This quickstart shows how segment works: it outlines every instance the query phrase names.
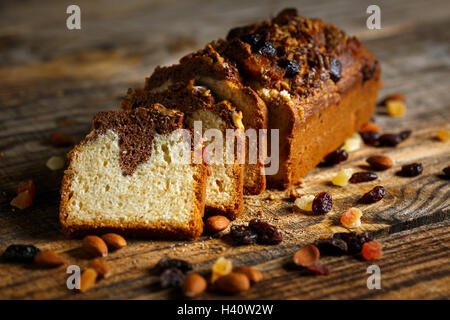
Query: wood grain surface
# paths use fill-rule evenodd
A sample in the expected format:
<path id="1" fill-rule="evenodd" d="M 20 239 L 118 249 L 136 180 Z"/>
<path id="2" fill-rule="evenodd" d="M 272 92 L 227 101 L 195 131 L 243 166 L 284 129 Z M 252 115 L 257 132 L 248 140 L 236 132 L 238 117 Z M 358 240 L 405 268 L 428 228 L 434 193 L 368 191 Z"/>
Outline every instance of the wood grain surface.
<path id="1" fill-rule="evenodd" d="M 261 196 L 247 197 L 244 215 L 235 223 L 245 223 L 262 209 L 263 217 L 280 228 L 284 236 L 284 242 L 277 246 L 232 246 L 228 239 L 204 237 L 193 242 L 130 239 L 128 247 L 110 254 L 107 259 L 113 270 L 113 276 L 99 282 L 95 288 L 83 294 L 72 293 L 65 286 L 67 275 L 64 268 L 44 270 L 29 266 L 0 263 L 0 299 L 156 299 L 181 298 L 175 290 L 160 290 L 157 277 L 149 270 L 162 257 L 186 258 L 194 264 L 195 270 L 206 274 L 219 255 L 232 259 L 235 265 L 255 265 L 264 272 L 265 280 L 240 296 L 225 296 L 209 293 L 202 295 L 202 299 L 232 298 L 245 299 L 430 299 L 450 297 L 449 231 L 450 183 L 441 176 L 442 169 L 450 164 L 450 142 L 439 142 L 435 137 L 437 128 L 450 129 L 450 2 L 440 0 L 426 1 L 381 1 L 382 30 L 368 30 L 365 25 L 366 7 L 373 2 L 352 0 L 318 1 L 192 1 L 76 1 L 82 12 L 82 30 L 70 31 L 65 27 L 66 3 L 54 0 L 0 2 L 0 203 L 0 252 L 12 243 L 27 243 L 60 252 L 70 263 L 85 267 L 89 261 L 80 248 L 80 240 L 63 238 L 58 220 L 59 190 L 62 171 L 51 172 L 44 164 L 53 155 L 65 157 L 70 148 L 54 148 L 47 142 L 50 134 L 56 131 L 68 134 L 78 142 L 88 131 L 92 117 L 99 111 L 116 109 L 127 88 L 140 85 L 156 65 L 172 63 L 188 52 L 203 46 L 207 41 L 224 36 L 229 28 L 269 17 L 285 6 L 296 6 L 302 15 L 322 18 L 335 23 L 350 34 L 359 36 L 381 63 L 384 86 L 379 96 L 401 91 L 407 98 L 407 114 L 400 118 L 390 118 L 382 107 L 378 107 L 375 117 L 384 132 L 395 132 L 405 129 L 413 130 L 412 137 L 395 148 L 365 147 L 351 154 L 349 160 L 333 168 L 316 168 L 305 177 L 302 192 L 309 195 L 328 190 L 336 201 L 333 210 L 325 216 L 310 216 L 295 211 L 286 191 L 269 190 Z M 362 230 L 375 230 L 385 249 L 383 258 L 375 263 L 380 266 L 382 274 L 382 290 L 368 290 L 366 268 L 371 264 L 351 257 L 325 258 L 333 273 L 325 277 L 306 276 L 288 264 L 294 251 L 304 244 L 344 229 L 337 223 L 345 208 L 356 205 L 364 211 Z M 389 155 L 395 162 L 394 168 L 380 173 L 377 181 L 338 188 L 329 182 L 340 168 L 364 169 L 364 160 L 375 152 Z M 37 194 L 32 206 L 21 212 L 8 204 L 15 195 L 18 182 L 31 178 L 36 182 Z M 359 197 L 376 185 L 383 185 L 388 193 L 381 202 L 370 205 L 357 205 Z M 422 162 L 424 173 L 416 178 L 400 178 L 396 173 L 404 163 Z M 274 200 L 266 199 L 271 192 L 278 197 Z"/>

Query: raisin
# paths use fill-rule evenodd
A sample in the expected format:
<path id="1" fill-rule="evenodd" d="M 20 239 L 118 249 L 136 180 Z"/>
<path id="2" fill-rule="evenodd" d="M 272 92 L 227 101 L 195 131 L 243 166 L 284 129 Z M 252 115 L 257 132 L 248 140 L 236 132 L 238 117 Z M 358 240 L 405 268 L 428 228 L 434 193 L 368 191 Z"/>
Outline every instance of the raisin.
<path id="1" fill-rule="evenodd" d="M 253 47 L 258 43 L 260 39 L 259 38 L 256 34 L 245 34 L 240 37 L 240 40 L 246 43 L 250 44 L 251 47 Z"/>
<path id="2" fill-rule="evenodd" d="M 336 149 L 336 150 L 332 152 L 325 156 L 323 163 L 326 166 L 331 166 L 339 163 L 344 161 L 348 159 L 348 153 L 346 150 L 340 149 Z"/>
<path id="3" fill-rule="evenodd" d="M 423 169 L 422 165 L 419 163 L 413 163 L 411 164 L 403 165 L 401 171 L 400 170 L 399 174 L 406 177 L 414 177 L 419 175 L 422 173 Z"/>
<path id="4" fill-rule="evenodd" d="M 317 194 L 314 199 L 313 201 L 312 208 L 314 214 L 324 214 L 328 212 L 332 209 L 333 204 L 333 200 L 331 195 L 326 192 L 322 192 L 318 194 Z"/>
<path id="5" fill-rule="evenodd" d="M 381 258 L 382 254 L 382 244 L 375 240 L 373 240 L 363 244 L 361 254 L 362 252 L 362 257 L 366 260 L 375 260 Z"/>
<path id="6" fill-rule="evenodd" d="M 331 271 L 330 270 L 327 266 L 323 265 L 314 265 L 312 266 L 308 266 L 306 270 L 307 273 L 311 275 L 326 275 L 330 274 Z"/>
<path id="7" fill-rule="evenodd" d="M 14 244 L 16 245 L 12 245 L 8 246 L 2 256 L 5 261 L 12 262 L 21 262 L 28 263 L 33 262 L 34 258 L 35 255 L 41 251 L 33 245 Z"/>
<path id="8" fill-rule="evenodd" d="M 360 135 L 366 145 L 374 146 L 378 145 L 380 136 L 381 135 L 377 132 L 371 131 L 367 131 L 363 132 L 360 132 Z"/>
<path id="9" fill-rule="evenodd" d="M 257 239 L 258 243 L 271 245 L 273 244 L 277 244 L 281 243 L 283 239 L 281 231 L 276 227 L 260 219 L 252 219 L 249 223 L 249 228 L 257 234 Z"/>
<path id="10" fill-rule="evenodd" d="M 403 141 L 410 137 L 410 136 L 412 132 L 411 130 L 406 130 L 402 131 L 398 134 L 399 136 L 402 140 Z"/>
<path id="11" fill-rule="evenodd" d="M 176 259 L 171 259 L 163 258 L 156 264 L 155 268 L 158 272 L 162 272 L 168 269 L 173 268 L 179 269 L 181 271 L 185 273 L 191 270 L 192 270 L 192 265 L 188 262 L 184 260 Z"/>
<path id="12" fill-rule="evenodd" d="M 252 244 L 256 243 L 257 239 L 257 234 L 252 230 L 249 227 L 237 225 L 232 225 L 234 226 L 231 226 L 230 234 L 235 245 L 243 245 Z"/>
<path id="13" fill-rule="evenodd" d="M 320 251 L 321 255 L 342 255 L 347 253 L 348 251 L 347 243 L 343 240 L 336 238 L 327 238 L 329 239 L 324 239 L 317 242 L 316 245 Z"/>
<path id="14" fill-rule="evenodd" d="M 385 196 L 386 192 L 385 188 L 381 186 L 376 186 L 370 191 L 363 195 L 361 199 L 361 202 L 367 204 L 373 203 L 379 201 Z"/>
<path id="15" fill-rule="evenodd" d="M 333 235 L 333 238 L 339 239 L 344 241 L 347 245 L 349 255 L 350 254 L 359 254 L 361 251 L 362 247 L 365 242 L 371 241 L 374 239 L 373 234 L 369 232 L 365 232 L 360 234 L 358 234 L 355 232 L 350 232 L 348 233 L 337 233 Z"/>
<path id="16" fill-rule="evenodd" d="M 163 289 L 165 289 L 171 287 L 181 287 L 184 281 L 185 276 L 183 272 L 180 270 L 176 268 L 169 268 L 164 271 L 160 276 L 160 284 Z"/>
<path id="17" fill-rule="evenodd" d="M 373 172 L 357 172 L 353 174 L 349 181 L 352 183 L 359 183 L 363 182 L 372 181 L 378 178 L 377 174 Z"/>
<path id="18" fill-rule="evenodd" d="M 271 42 L 267 41 L 260 40 L 254 47 L 254 50 L 258 53 L 262 55 L 270 57 L 276 55 L 276 49 L 272 44 Z"/>
<path id="19" fill-rule="evenodd" d="M 399 134 L 395 134 L 389 133 L 388 134 L 384 134 L 379 137 L 378 141 L 380 146 L 387 146 L 394 147 L 404 140 Z"/>
<path id="20" fill-rule="evenodd" d="M 443 169 L 444 175 L 448 178 L 450 178 L 450 166 L 447 167 Z"/>
<path id="21" fill-rule="evenodd" d="M 299 74 L 300 70 L 298 64 L 293 61 L 285 59 L 283 59 L 279 61 L 278 65 L 283 68 L 286 69 L 285 74 L 284 76 L 287 78 L 291 78 L 295 77 L 295 75 Z"/>
<path id="22" fill-rule="evenodd" d="M 341 63 L 339 60 L 332 58 L 330 58 L 330 77 L 335 83 L 339 81 L 341 77 L 342 64 Z"/>

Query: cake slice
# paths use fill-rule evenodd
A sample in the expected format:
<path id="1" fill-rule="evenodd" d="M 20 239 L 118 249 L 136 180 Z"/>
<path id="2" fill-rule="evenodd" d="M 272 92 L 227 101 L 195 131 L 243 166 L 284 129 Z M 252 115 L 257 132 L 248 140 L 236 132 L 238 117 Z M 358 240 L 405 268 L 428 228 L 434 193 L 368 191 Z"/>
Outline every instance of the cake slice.
<path id="1" fill-rule="evenodd" d="M 71 236 L 80 236 L 87 233 L 116 232 L 128 235 L 188 239 L 194 239 L 201 235 L 203 227 L 202 219 L 204 210 L 207 169 L 204 164 L 196 164 L 191 161 L 192 153 L 192 132 L 185 130 L 178 130 L 183 128 L 183 113 L 177 110 L 167 109 L 161 105 L 156 105 L 151 108 L 138 108 L 133 110 L 101 112 L 94 118 L 91 131 L 87 137 L 68 154 L 69 164 L 62 182 L 60 212 L 60 220 L 64 232 Z M 180 155 L 185 155 L 181 162 Z"/>
<path id="2" fill-rule="evenodd" d="M 279 156 L 280 167 L 276 174 L 266 176 L 269 186 L 286 188 L 295 183 L 322 160 L 324 156 L 338 147 L 364 124 L 368 122 L 375 108 L 376 95 L 380 84 L 380 67 L 377 61 L 360 43 L 355 37 L 350 37 L 333 25 L 327 24 L 320 20 L 300 17 L 295 9 L 285 9 L 270 21 L 266 21 L 232 29 L 228 34 L 227 39 L 214 43 L 214 49 L 237 68 L 243 82 L 259 94 L 269 109 L 269 128 L 279 130 Z"/>
<path id="3" fill-rule="evenodd" d="M 187 83 L 181 82 L 171 85 L 165 90 L 154 91 L 143 89 L 130 90 L 121 103 L 122 109 L 132 109 L 142 107 L 151 108 L 155 103 L 160 103 L 169 108 L 177 109 L 184 113 L 184 125 L 191 130 L 195 130 L 194 121 L 201 121 L 201 129 L 197 133 L 203 135 L 207 129 L 216 129 L 220 131 L 223 137 L 223 156 L 214 164 L 209 162 L 210 175 L 207 180 L 205 209 L 208 214 L 221 214 L 233 219 L 237 218 L 243 210 L 243 185 L 245 141 L 243 135 L 242 115 L 229 101 L 220 101 L 206 87 L 194 85 L 194 80 Z M 236 145 L 240 142 L 242 147 L 239 152 L 238 148 L 229 149 L 231 153 L 229 159 L 226 154 L 226 129 L 236 134 L 231 137 L 236 141 L 229 141 Z M 204 142 L 206 147 L 209 142 Z"/>
<path id="4" fill-rule="evenodd" d="M 189 55 L 181 59 L 180 63 L 167 67 L 157 67 L 151 76 L 146 79 L 145 89 L 155 91 L 165 91 L 172 84 L 179 82 L 183 82 L 187 83 L 193 79 L 199 84 L 204 86 L 211 90 L 219 99 L 230 101 L 243 115 L 243 124 L 246 129 L 254 129 L 259 136 L 259 129 L 267 129 L 268 123 L 267 109 L 263 100 L 250 88 L 244 85 L 236 68 L 225 59 L 209 44 L 203 49 Z M 263 138 L 260 144 L 256 144 L 247 143 L 246 162 L 244 170 L 244 194 L 259 194 L 265 190 L 266 182 L 264 171 L 264 163 L 266 152 L 266 143 Z"/>

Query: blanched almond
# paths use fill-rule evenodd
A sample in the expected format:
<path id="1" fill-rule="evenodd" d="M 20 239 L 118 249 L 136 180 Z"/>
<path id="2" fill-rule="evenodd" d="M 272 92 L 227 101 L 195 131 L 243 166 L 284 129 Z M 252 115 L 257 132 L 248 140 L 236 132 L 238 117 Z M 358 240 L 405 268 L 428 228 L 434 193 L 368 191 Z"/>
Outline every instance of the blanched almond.
<path id="1" fill-rule="evenodd" d="M 34 258 L 34 262 L 39 265 L 45 267 L 51 268 L 56 267 L 62 265 L 66 263 L 65 259 L 64 259 L 52 250 L 43 250 L 36 254 Z"/>
<path id="2" fill-rule="evenodd" d="M 185 279 L 183 284 L 182 289 L 183 294 L 187 297 L 194 297 L 199 295 L 205 291 L 207 287 L 207 283 L 206 279 L 202 276 L 194 273 L 195 274 L 189 274 Z"/>
<path id="3" fill-rule="evenodd" d="M 250 281 L 248 277 L 242 273 L 238 273 L 232 272 L 229 274 L 224 276 L 217 279 L 214 284 L 214 287 L 218 290 L 225 293 L 238 293 L 246 291 L 250 288 Z"/>
<path id="4" fill-rule="evenodd" d="M 252 284 L 256 283 L 262 280 L 263 279 L 263 275 L 262 272 L 257 269 L 253 267 L 245 266 L 241 266 L 233 269 L 233 272 L 245 274 L 248 278 Z"/>
<path id="5" fill-rule="evenodd" d="M 117 234 L 113 233 L 109 233 L 101 236 L 101 237 L 106 243 L 111 250 L 117 250 L 127 246 L 127 243 L 125 239 L 121 236 Z"/>
<path id="6" fill-rule="evenodd" d="M 83 240 L 83 248 L 86 252 L 92 256 L 106 256 L 108 253 L 108 248 L 104 240 L 97 236 L 93 235 L 89 236 L 86 236 Z"/>
<path id="7" fill-rule="evenodd" d="M 97 271 L 99 277 L 103 278 L 107 278 L 111 273 L 111 269 L 107 262 L 103 259 L 103 258 L 99 257 L 89 261 L 89 267 Z"/>

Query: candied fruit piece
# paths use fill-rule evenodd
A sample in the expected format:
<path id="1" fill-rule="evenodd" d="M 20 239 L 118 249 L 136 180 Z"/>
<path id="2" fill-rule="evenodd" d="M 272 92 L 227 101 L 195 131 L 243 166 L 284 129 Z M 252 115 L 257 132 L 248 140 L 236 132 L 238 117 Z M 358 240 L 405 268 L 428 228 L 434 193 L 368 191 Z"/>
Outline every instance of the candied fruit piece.
<path id="1" fill-rule="evenodd" d="M 16 207 L 21 210 L 25 209 L 32 205 L 32 197 L 29 191 L 27 189 L 26 191 L 19 193 L 15 198 L 14 197 L 10 203 L 12 206 Z"/>
<path id="2" fill-rule="evenodd" d="M 366 242 L 363 244 L 361 254 L 362 252 L 362 257 L 366 260 L 375 260 L 381 258 L 382 254 L 382 244 L 375 240 L 371 240 L 373 241 Z"/>
<path id="3" fill-rule="evenodd" d="M 350 152 L 355 151 L 359 149 L 363 143 L 362 139 L 359 133 L 357 131 L 356 133 L 346 140 L 341 148 L 342 149 L 348 152 Z"/>
<path id="4" fill-rule="evenodd" d="M 49 158 L 46 164 L 46 165 L 50 170 L 55 171 L 60 169 L 64 167 L 64 159 L 60 157 L 56 156 L 51 156 L 53 157 Z"/>
<path id="5" fill-rule="evenodd" d="M 35 186 L 33 180 L 29 179 L 31 180 L 25 181 L 23 181 L 19 182 L 18 189 L 18 194 L 22 193 L 23 192 L 28 191 L 32 199 L 33 198 L 35 197 Z"/>
<path id="6" fill-rule="evenodd" d="M 342 215 L 340 220 L 342 225 L 345 227 L 349 228 L 353 228 L 358 227 L 362 224 L 360 219 L 362 215 L 362 211 L 360 209 L 356 208 L 352 207 L 354 208 L 351 208 Z"/>
<path id="7" fill-rule="evenodd" d="M 406 107 L 404 101 L 398 100 L 387 100 L 386 103 L 387 113 L 391 116 L 395 117 L 402 116 L 406 113 L 405 112 Z"/>
<path id="8" fill-rule="evenodd" d="M 332 183 L 335 185 L 340 186 L 342 187 L 347 185 L 350 178 L 351 178 L 353 171 L 351 168 L 347 168 L 349 169 L 344 169 L 340 170 L 336 176 L 332 179 Z"/>
<path id="9" fill-rule="evenodd" d="M 315 197 L 314 195 L 304 195 L 299 198 L 296 199 L 294 203 L 295 205 L 295 206 L 304 211 L 308 211 L 308 212 L 312 211 L 312 204 Z"/>
<path id="10" fill-rule="evenodd" d="M 374 123 L 373 122 L 369 122 L 365 124 L 360 130 L 361 134 L 363 132 L 376 132 L 376 133 L 380 132 L 380 127 Z"/>
<path id="11" fill-rule="evenodd" d="M 226 275 L 230 274 L 232 271 L 233 266 L 232 265 L 232 261 L 223 257 L 219 257 L 216 261 L 212 267 L 212 268 L 211 282 L 213 283 L 219 278 Z"/>
<path id="12" fill-rule="evenodd" d="M 438 129 L 436 134 L 437 138 L 441 141 L 448 141 L 450 138 L 450 130 L 440 129 Z"/>

